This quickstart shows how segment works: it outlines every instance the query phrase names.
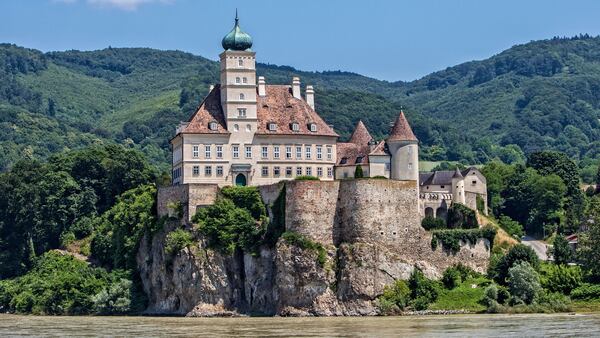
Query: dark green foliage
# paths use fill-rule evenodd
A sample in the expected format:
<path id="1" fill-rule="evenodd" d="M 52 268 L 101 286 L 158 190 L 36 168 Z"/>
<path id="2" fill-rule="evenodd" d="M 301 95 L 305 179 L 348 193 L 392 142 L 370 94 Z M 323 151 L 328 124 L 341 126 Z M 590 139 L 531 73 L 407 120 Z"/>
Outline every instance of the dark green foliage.
<path id="1" fill-rule="evenodd" d="M 492 245 L 496 234 L 496 229 L 492 227 L 485 227 L 480 229 L 460 229 L 438 230 L 434 231 L 432 238 L 431 245 L 433 250 L 437 250 L 438 243 L 441 243 L 442 248 L 448 250 L 453 253 L 457 253 L 460 249 L 461 242 L 475 245 L 479 239 L 487 239 Z"/>
<path id="2" fill-rule="evenodd" d="M 475 211 L 462 204 L 457 203 L 453 203 L 448 210 L 447 221 L 447 227 L 451 229 L 475 229 L 479 227 L 479 226 Z"/>
<path id="3" fill-rule="evenodd" d="M 462 278 L 460 273 L 458 270 L 451 267 L 451 268 L 446 269 L 442 277 L 442 282 L 444 285 L 446 289 L 453 289 L 462 283 Z"/>
<path id="4" fill-rule="evenodd" d="M 548 265 L 542 267 L 542 276 L 541 280 L 542 286 L 552 292 L 559 292 L 566 295 L 570 295 L 571 291 L 579 287 L 582 283 L 582 272 L 579 266 L 555 265 Z"/>
<path id="5" fill-rule="evenodd" d="M 446 228 L 446 222 L 442 219 L 440 218 L 436 218 L 432 216 L 426 216 L 421 222 L 422 227 L 426 230 L 442 229 Z"/>
<path id="6" fill-rule="evenodd" d="M 429 304 L 435 301 L 439 295 L 438 286 L 436 282 L 428 279 L 425 277 L 422 271 L 415 267 L 408 281 L 408 285 L 411 293 L 412 304 L 415 310 L 426 310 Z"/>
<path id="7" fill-rule="evenodd" d="M 388 285 L 384 287 L 383 293 L 378 299 L 378 306 L 381 312 L 388 315 L 396 314 L 402 311 L 409 305 L 411 293 L 406 281 L 400 280 L 396 280 L 393 285 Z"/>
<path id="8" fill-rule="evenodd" d="M 306 175 L 296 176 L 295 180 L 300 181 L 319 181 L 320 179 L 318 177 Z"/>
<path id="9" fill-rule="evenodd" d="M 327 257 L 327 252 L 324 247 L 320 243 L 312 241 L 312 240 L 300 234 L 294 232 L 286 231 L 281 236 L 286 242 L 290 244 L 298 247 L 304 250 L 309 250 L 313 251 L 317 253 L 317 263 L 322 266 L 326 263 Z"/>
<path id="10" fill-rule="evenodd" d="M 165 253 L 169 255 L 175 255 L 184 248 L 189 247 L 193 242 L 193 236 L 191 232 L 183 229 L 177 229 L 167 234 L 165 242 Z"/>
<path id="11" fill-rule="evenodd" d="M 286 185 L 284 185 L 278 196 L 275 200 L 271 206 L 271 221 L 268 225 L 266 230 L 264 242 L 271 247 L 274 247 L 277 241 L 281 235 L 285 230 L 285 213 Z"/>
<path id="12" fill-rule="evenodd" d="M 556 264 L 567 264 L 573 261 L 574 253 L 568 242 L 565 237 L 559 234 L 556 237 L 553 242 L 552 255 Z"/>
<path id="13" fill-rule="evenodd" d="M 588 231 L 580 233 L 578 240 L 577 257 L 588 279 L 595 282 L 600 282 L 600 194 L 590 198 L 584 218 L 586 221 L 586 226 L 588 227 Z"/>
<path id="14" fill-rule="evenodd" d="M 505 230 L 508 234 L 514 237 L 521 238 L 524 234 L 523 226 L 519 223 L 513 220 L 509 217 L 504 215 L 501 215 L 499 220 L 499 224 L 501 228 Z"/>
<path id="15" fill-rule="evenodd" d="M 510 249 L 507 254 L 500 259 L 495 266 L 490 266 L 489 276 L 501 285 L 507 285 L 509 269 L 520 262 L 526 262 L 532 266 L 536 270 L 538 269 L 540 264 L 539 259 L 534 251 L 529 247 L 521 244 L 517 244 Z"/>
<path id="16" fill-rule="evenodd" d="M 596 187 L 596 194 L 600 194 L 600 162 L 598 165 L 598 169 L 596 175 L 595 183 Z"/>
<path id="17" fill-rule="evenodd" d="M 0 308 L 9 312 L 54 315 L 88 314 L 94 310 L 94 300 L 93 296 L 121 279 L 119 274 L 109 274 L 104 269 L 90 267 L 87 263 L 78 260 L 68 255 L 64 255 L 54 252 L 49 252 L 37 259 L 32 270 L 26 274 L 16 279 L 0 281 Z"/>
<path id="18" fill-rule="evenodd" d="M 354 178 L 363 178 L 364 176 L 363 170 L 361 165 L 357 165 L 355 169 L 354 176 Z"/>
<path id="19" fill-rule="evenodd" d="M 572 299 L 583 300 L 600 300 L 600 284 L 592 284 L 586 283 L 576 288 L 572 291 L 570 295 Z"/>
<path id="20" fill-rule="evenodd" d="M 476 205 L 477 211 L 483 214 L 485 213 L 485 203 L 483 198 L 478 194 L 476 197 Z"/>
<path id="21" fill-rule="evenodd" d="M 237 207 L 247 209 L 255 220 L 259 220 L 262 218 L 266 217 L 266 209 L 259 192 L 256 187 L 247 187 L 232 186 L 228 187 L 224 187 L 221 191 L 221 194 L 226 198 L 232 200 Z"/>

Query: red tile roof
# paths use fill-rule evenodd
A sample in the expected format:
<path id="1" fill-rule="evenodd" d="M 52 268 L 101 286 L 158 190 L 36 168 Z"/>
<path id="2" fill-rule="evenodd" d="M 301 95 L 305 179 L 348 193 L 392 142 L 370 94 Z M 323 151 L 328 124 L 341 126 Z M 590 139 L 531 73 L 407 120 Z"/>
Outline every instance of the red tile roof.
<path id="1" fill-rule="evenodd" d="M 414 134 L 402 110 L 396 120 L 388 138 L 387 137 L 387 141 L 418 141 Z"/>
<path id="2" fill-rule="evenodd" d="M 373 139 L 369 132 L 368 131 L 362 120 L 359 120 L 359 121 L 352 134 L 349 141 L 350 143 L 359 144 L 369 144 L 367 143 L 373 140 Z"/>
<path id="3" fill-rule="evenodd" d="M 185 133 L 214 134 L 230 134 L 226 127 L 225 119 L 220 100 L 220 87 L 218 84 L 205 98 L 201 103 L 197 110 L 190 118 L 187 126 L 183 128 L 182 132 Z M 209 127 L 209 122 L 217 122 L 217 129 L 212 131 Z"/>
<path id="4" fill-rule="evenodd" d="M 304 100 L 293 97 L 290 86 L 284 85 L 266 85 L 266 96 L 257 96 L 257 113 L 258 121 L 257 134 L 262 134 L 266 135 L 273 134 L 332 136 L 337 137 L 338 135 Z M 276 130 L 269 130 L 268 124 L 273 122 L 277 124 Z M 298 123 L 299 127 L 298 131 L 292 131 L 292 123 Z M 317 128 L 315 132 L 311 132 L 309 125 L 315 123 Z"/>

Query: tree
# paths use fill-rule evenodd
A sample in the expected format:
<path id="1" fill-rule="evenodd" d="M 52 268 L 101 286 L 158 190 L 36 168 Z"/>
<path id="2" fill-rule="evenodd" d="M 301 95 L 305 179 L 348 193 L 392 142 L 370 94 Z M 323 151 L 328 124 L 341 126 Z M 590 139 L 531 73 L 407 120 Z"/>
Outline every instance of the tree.
<path id="1" fill-rule="evenodd" d="M 490 267 L 490 276 L 498 283 L 502 285 L 506 285 L 509 274 L 509 269 L 520 262 L 527 262 L 532 267 L 537 270 L 539 267 L 540 262 L 535 251 L 531 248 L 522 244 L 517 244 L 511 248 L 507 254 L 501 258 L 495 266 Z"/>
<path id="2" fill-rule="evenodd" d="M 527 304 L 531 304 L 535 301 L 542 290 L 538 273 L 536 271 L 528 262 L 519 262 L 509 269 L 508 274 L 508 281 L 510 292 L 513 298 L 512 302 L 515 304 L 523 303 Z"/>
<path id="3" fill-rule="evenodd" d="M 552 253 L 554 260 L 555 264 L 566 264 L 570 263 L 573 259 L 574 253 L 565 237 L 561 235 L 557 235 L 553 243 Z"/>
<path id="4" fill-rule="evenodd" d="M 355 170 L 354 177 L 355 178 L 363 178 L 364 176 L 363 170 L 361 165 L 357 165 Z"/>
<path id="5" fill-rule="evenodd" d="M 597 171 L 595 183 L 596 183 L 596 194 L 600 194 L 600 162 L 598 166 L 598 171 Z"/>
<path id="6" fill-rule="evenodd" d="M 600 282 L 600 197 L 596 194 L 590 201 L 585 217 L 588 230 L 579 234 L 579 239 L 577 251 L 577 256 L 585 272 L 589 275 L 590 279 L 596 282 Z"/>

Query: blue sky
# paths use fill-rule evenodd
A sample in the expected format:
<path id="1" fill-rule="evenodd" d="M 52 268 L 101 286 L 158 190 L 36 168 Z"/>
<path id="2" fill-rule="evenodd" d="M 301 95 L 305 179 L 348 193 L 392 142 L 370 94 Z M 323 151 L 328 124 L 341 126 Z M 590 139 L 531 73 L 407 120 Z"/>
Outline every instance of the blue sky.
<path id="1" fill-rule="evenodd" d="M 0 42 L 8 42 L 45 51 L 74 49 L 85 50 L 101 49 L 107 47 L 145 47 L 182 50 L 216 60 L 221 50 L 220 40 L 232 27 L 235 8 L 239 10 L 242 28 L 253 36 L 259 62 L 293 66 L 303 70 L 344 70 L 391 81 L 416 79 L 431 72 L 467 61 L 486 58 L 513 45 L 556 36 L 571 36 L 581 33 L 600 34 L 600 1 L 586 0 L 559 1 L 549 0 L 513 0 L 491 1 L 475 0 L 369 1 L 347 0 L 309 0 L 299 1 L 265 0 L 0 0 Z"/>

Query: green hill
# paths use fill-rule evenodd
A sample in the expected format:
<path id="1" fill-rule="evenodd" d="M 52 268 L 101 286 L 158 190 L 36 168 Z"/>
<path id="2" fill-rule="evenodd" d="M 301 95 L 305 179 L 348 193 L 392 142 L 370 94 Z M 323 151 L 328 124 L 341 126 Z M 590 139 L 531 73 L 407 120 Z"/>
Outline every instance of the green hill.
<path id="1" fill-rule="evenodd" d="M 591 168 L 600 157 L 600 37 L 579 36 L 574 38 L 556 38 L 515 46 L 486 60 L 469 62 L 434 73 L 415 81 L 390 83 L 347 72 L 303 72 L 290 67 L 258 64 L 258 74 L 265 76 L 270 84 L 289 83 L 293 75 L 300 76 L 303 83 L 315 85 L 317 110 L 344 138 L 349 135 L 358 119 L 363 119 L 376 137 L 383 138 L 402 104 L 421 143 L 422 160 L 438 161 L 443 160 L 483 163 L 492 158 L 499 158 L 506 162 L 521 161 L 524 153 L 540 149 L 554 149 L 564 151 L 579 162 L 582 168 Z M 93 143 L 123 143 L 144 151 L 155 164 L 168 169 L 168 140 L 178 122 L 186 119 L 207 92 L 210 85 L 218 82 L 218 63 L 189 53 L 138 48 L 110 48 L 91 52 L 70 51 L 45 53 L 8 44 L 0 44 L 0 170 L 4 170 L 17 160 L 26 157 L 44 157 L 59 151 Z"/>

